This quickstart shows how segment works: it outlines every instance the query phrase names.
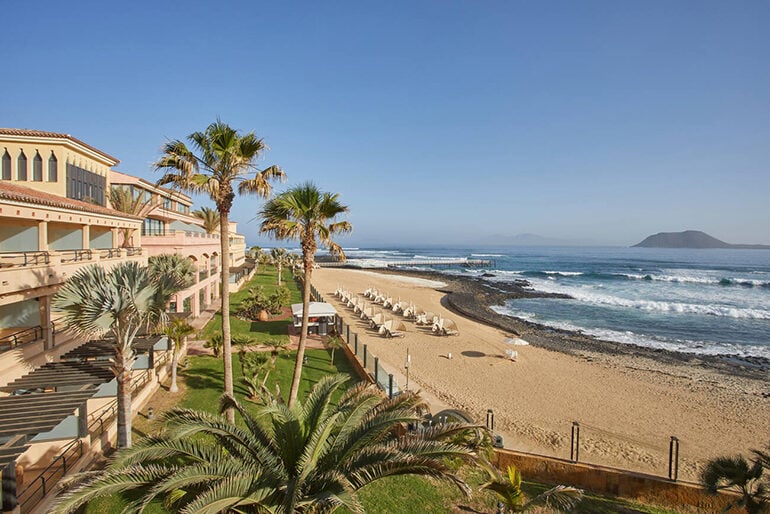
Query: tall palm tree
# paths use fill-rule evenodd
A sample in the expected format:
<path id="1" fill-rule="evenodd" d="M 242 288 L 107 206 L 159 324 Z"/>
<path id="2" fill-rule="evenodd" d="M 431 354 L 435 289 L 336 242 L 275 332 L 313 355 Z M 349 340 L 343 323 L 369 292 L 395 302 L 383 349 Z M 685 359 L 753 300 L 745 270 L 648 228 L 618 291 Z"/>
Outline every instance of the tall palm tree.
<path id="1" fill-rule="evenodd" d="M 291 408 L 273 400 L 251 412 L 244 409 L 231 397 L 223 397 L 223 406 L 233 406 L 243 417 L 243 426 L 228 423 L 219 416 L 185 409 L 175 409 L 164 415 L 169 423 L 166 430 L 157 436 L 145 439 L 130 450 L 119 452 L 107 470 L 95 472 L 61 498 L 52 511 L 58 514 L 73 512 L 80 506 L 98 497 L 116 492 L 135 491 L 140 495 L 125 511 L 134 511 L 158 497 L 164 498 L 170 510 L 193 513 L 235 512 L 260 513 L 331 512 L 342 505 L 352 512 L 364 512 L 357 493 L 362 487 L 388 476 L 403 475 L 422 475 L 453 484 L 467 494 L 470 487 L 453 472 L 452 462 L 476 463 L 478 446 L 467 442 L 478 427 L 449 423 L 403 433 L 407 424 L 419 424 L 421 420 L 414 412 L 425 404 L 414 392 L 407 392 L 389 400 L 373 385 L 362 383 L 345 391 L 336 403 L 331 398 L 346 377 L 327 376 L 315 386 L 304 401 Z"/>
<path id="2" fill-rule="evenodd" d="M 289 254 L 285 248 L 273 248 L 271 251 L 271 258 L 274 265 L 276 265 L 278 274 L 277 285 L 280 287 L 282 284 L 282 269 L 285 264 L 288 264 Z"/>
<path id="3" fill-rule="evenodd" d="M 169 392 L 174 393 L 178 392 L 177 375 L 178 364 L 181 347 L 187 337 L 196 331 L 185 319 L 174 319 L 171 323 L 167 324 L 164 329 L 164 333 L 169 339 L 172 345 L 171 385 L 170 383 Z"/>
<path id="4" fill-rule="evenodd" d="M 166 304 L 174 290 L 173 276 L 152 277 L 147 268 L 141 267 L 135 262 L 126 262 L 118 265 L 109 271 L 100 266 L 95 265 L 83 268 L 66 281 L 54 298 L 54 307 L 63 313 L 63 319 L 69 329 L 86 336 L 110 334 L 114 340 L 113 371 L 117 379 L 118 423 L 118 448 L 131 447 L 131 373 L 136 357 L 132 345 L 135 337 L 141 326 L 156 326 L 164 320 Z M 167 294 L 158 294 L 163 290 Z"/>
<path id="5" fill-rule="evenodd" d="M 229 233 L 229 214 L 236 194 L 235 189 L 241 194 L 255 194 L 266 199 L 271 191 L 270 179 L 285 179 L 284 172 L 276 165 L 260 170 L 256 167 L 256 161 L 267 148 L 266 144 L 252 132 L 243 135 L 218 119 L 202 132 L 194 132 L 188 136 L 192 150 L 181 140 L 170 141 L 164 146 L 163 155 L 155 164 L 155 168 L 166 171 L 157 184 L 173 185 L 184 191 L 208 194 L 215 204 L 220 217 L 221 265 L 221 303 L 224 371 L 224 392 L 233 395 L 233 379 L 230 316 L 229 280 L 230 256 Z M 234 411 L 228 408 L 227 419 L 234 422 Z"/>
<path id="6" fill-rule="evenodd" d="M 204 228 L 209 235 L 219 229 L 220 225 L 220 216 L 217 210 L 206 207 L 202 207 L 202 208 L 193 212 L 194 216 L 202 220 Z"/>
<path id="7" fill-rule="evenodd" d="M 303 283 L 303 312 L 300 339 L 288 404 L 292 407 L 298 392 L 307 337 L 309 306 L 311 290 L 311 279 L 315 256 L 319 243 L 344 260 L 345 256 L 341 246 L 330 239 L 336 234 L 345 233 L 352 231 L 352 225 L 347 221 L 333 222 L 336 216 L 349 211 L 348 207 L 339 202 L 339 195 L 321 191 L 311 182 L 294 187 L 269 200 L 259 214 L 263 220 L 260 227 L 260 233 L 267 233 L 280 240 L 287 239 L 299 240 L 302 252 L 304 274 Z"/>
<path id="8" fill-rule="evenodd" d="M 743 456 L 719 457 L 709 461 L 700 476 L 701 483 L 708 492 L 714 494 L 723 489 L 732 490 L 740 495 L 732 506 L 744 508 L 748 514 L 757 514 L 765 511 L 770 501 L 770 482 L 762 479 L 763 472 L 770 462 L 770 456 L 755 450 L 754 454 L 758 457 L 748 462 Z"/>
<path id="9" fill-rule="evenodd" d="M 113 186 L 109 191 L 109 198 L 111 207 L 115 210 L 138 217 L 143 218 L 156 207 L 150 201 L 144 199 L 143 195 L 135 196 L 132 192 L 130 188 L 122 186 Z M 121 246 L 125 248 L 131 246 L 131 238 L 132 232 L 136 229 L 126 228 L 121 228 L 120 231 L 123 241 Z"/>

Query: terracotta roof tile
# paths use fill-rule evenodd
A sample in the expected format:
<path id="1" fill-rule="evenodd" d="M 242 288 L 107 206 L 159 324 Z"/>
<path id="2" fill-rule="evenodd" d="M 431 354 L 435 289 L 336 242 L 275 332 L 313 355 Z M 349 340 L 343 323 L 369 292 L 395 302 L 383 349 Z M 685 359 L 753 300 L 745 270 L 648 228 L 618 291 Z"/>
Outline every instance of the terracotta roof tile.
<path id="1" fill-rule="evenodd" d="M 0 128 L 0 135 L 22 136 L 35 137 L 42 137 L 63 139 L 67 139 L 91 150 L 117 163 L 120 162 L 117 158 L 90 145 L 68 134 L 59 133 L 28 129 L 6 128 Z"/>
<path id="2" fill-rule="evenodd" d="M 120 212 L 116 210 L 90 203 L 59 196 L 54 194 L 40 191 L 5 181 L 0 181 L 0 199 L 30 203 L 47 206 L 61 208 L 133 219 L 141 219 L 143 218 Z"/>

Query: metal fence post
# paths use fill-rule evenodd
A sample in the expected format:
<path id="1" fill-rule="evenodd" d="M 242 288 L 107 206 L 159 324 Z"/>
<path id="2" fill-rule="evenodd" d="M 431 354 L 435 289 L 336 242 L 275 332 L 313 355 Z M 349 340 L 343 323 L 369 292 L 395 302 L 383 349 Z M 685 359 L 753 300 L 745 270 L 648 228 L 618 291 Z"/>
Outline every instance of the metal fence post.
<path id="1" fill-rule="evenodd" d="M 389 380 L 389 398 L 392 399 L 394 395 L 394 379 L 393 374 L 388 374 Z"/>
<path id="2" fill-rule="evenodd" d="M 379 383 L 378 379 L 379 363 L 379 358 L 375 356 L 374 359 L 374 378 L 375 384 Z"/>
<path id="3" fill-rule="evenodd" d="M 490 431 L 494 431 L 494 413 L 492 409 L 488 409 L 487 413 L 486 422 L 486 426 Z"/>
<path id="4" fill-rule="evenodd" d="M 677 437 L 671 436 L 670 440 L 669 451 L 669 459 L 668 478 L 673 481 L 677 481 L 678 475 L 679 446 L 679 441 Z"/>
<path id="5" fill-rule="evenodd" d="M 577 463 L 579 459 L 580 431 L 580 427 L 578 422 L 573 421 L 572 427 L 571 438 L 571 447 L 570 460 Z"/>

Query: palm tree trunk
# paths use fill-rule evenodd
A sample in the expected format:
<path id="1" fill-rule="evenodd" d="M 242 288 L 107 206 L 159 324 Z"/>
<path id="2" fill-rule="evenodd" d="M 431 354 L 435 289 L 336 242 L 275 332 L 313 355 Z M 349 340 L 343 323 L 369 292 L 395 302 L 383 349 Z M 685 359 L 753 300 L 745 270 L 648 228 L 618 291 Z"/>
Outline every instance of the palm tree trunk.
<path id="1" fill-rule="evenodd" d="M 296 359 L 294 373 L 287 407 L 291 408 L 295 402 L 298 392 L 303 364 L 309 319 L 310 288 L 311 286 L 312 262 L 312 256 L 309 260 L 306 256 L 304 264 L 303 297 L 303 311 L 300 338 Z"/>
<path id="2" fill-rule="evenodd" d="M 229 241 L 229 216 L 227 211 L 220 210 L 221 264 L 222 264 L 221 279 L 221 307 L 222 323 L 224 378 L 224 393 L 233 396 L 233 377 L 232 358 L 231 337 L 230 316 L 229 277 L 230 259 L 229 252 L 230 248 Z M 225 412 L 229 423 L 235 423 L 235 413 L 233 408 L 228 408 Z"/>
<path id="3" fill-rule="evenodd" d="M 178 343 L 175 340 L 173 343 L 173 348 L 171 368 L 171 383 L 169 388 L 169 392 L 174 393 L 178 392 L 177 377 L 177 370 L 178 366 L 179 354 L 181 349 Z"/>
<path id="4" fill-rule="evenodd" d="M 132 447 L 131 418 L 132 411 L 131 406 L 132 399 L 131 384 L 131 364 L 127 363 L 125 357 L 119 349 L 115 351 L 116 357 L 114 367 L 117 383 L 117 444 L 118 448 L 128 448 Z"/>

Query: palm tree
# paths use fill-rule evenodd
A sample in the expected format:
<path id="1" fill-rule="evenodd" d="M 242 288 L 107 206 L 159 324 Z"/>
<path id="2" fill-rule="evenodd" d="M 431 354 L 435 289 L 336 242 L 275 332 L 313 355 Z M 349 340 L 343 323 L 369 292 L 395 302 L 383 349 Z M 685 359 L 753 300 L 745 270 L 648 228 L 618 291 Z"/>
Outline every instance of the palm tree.
<path id="1" fill-rule="evenodd" d="M 335 332 L 330 334 L 329 338 L 327 339 L 326 344 L 331 350 L 330 364 L 333 365 L 334 363 L 334 354 L 336 349 L 340 349 L 345 346 L 345 342 L 343 338 Z"/>
<path id="2" fill-rule="evenodd" d="M 224 370 L 224 392 L 233 395 L 233 377 L 230 320 L 229 278 L 230 258 L 229 231 L 229 215 L 235 195 L 235 185 L 240 194 L 255 194 L 266 199 L 271 191 L 270 179 L 284 179 L 284 173 L 279 167 L 274 165 L 261 170 L 256 169 L 256 161 L 267 148 L 266 144 L 252 132 L 243 135 L 218 119 L 203 131 L 189 134 L 188 139 L 197 153 L 191 150 L 180 140 L 170 141 L 164 147 L 163 155 L 155 164 L 156 168 L 166 172 L 157 184 L 171 184 L 187 192 L 208 194 L 215 204 L 220 217 L 221 265 L 221 302 Z M 228 408 L 227 419 L 234 422 L 234 411 Z"/>
<path id="3" fill-rule="evenodd" d="M 178 360 L 182 345 L 187 337 L 196 331 L 185 319 L 176 318 L 164 328 L 164 334 L 168 337 L 172 344 L 172 355 L 171 378 L 171 383 L 169 388 L 169 392 L 174 393 L 178 392 L 177 379 Z"/>
<path id="4" fill-rule="evenodd" d="M 63 313 L 63 319 L 69 329 L 86 336 L 111 334 L 114 339 L 113 371 L 117 379 L 118 423 L 118 448 L 131 447 L 131 377 L 135 356 L 132 344 L 137 333 L 142 326 L 156 326 L 164 320 L 166 304 L 174 290 L 174 276 L 152 277 L 147 268 L 141 267 L 135 262 L 126 262 L 118 265 L 109 271 L 100 266 L 95 265 L 83 268 L 66 281 L 54 298 L 54 307 Z M 159 295 L 159 291 L 167 292 Z"/>
<path id="5" fill-rule="evenodd" d="M 520 472 L 513 466 L 508 466 L 506 476 L 491 465 L 487 464 L 486 468 L 490 476 L 490 480 L 481 486 L 482 490 L 488 490 L 494 493 L 499 500 L 500 512 L 522 512 L 538 505 L 543 505 L 554 508 L 560 511 L 567 511 L 572 509 L 576 504 L 582 500 L 583 492 L 573 487 L 559 485 L 552 488 L 531 499 L 527 499 L 521 487 L 522 479 Z"/>
<path id="6" fill-rule="evenodd" d="M 741 497 L 730 506 L 743 507 L 747 513 L 752 514 L 764 512 L 770 502 L 770 497 L 768 493 L 770 486 L 767 480 L 762 481 L 763 472 L 770 462 L 770 456 L 755 450 L 756 458 L 749 462 L 743 456 L 719 457 L 709 461 L 703 470 L 700 479 L 701 483 L 708 492 L 715 494 L 720 490 L 726 489 L 739 493 Z"/>
<path id="7" fill-rule="evenodd" d="M 299 240 L 302 251 L 304 273 L 303 284 L 303 312 L 300 339 L 288 405 L 292 406 L 298 393 L 307 336 L 311 278 L 316 250 L 320 244 L 329 248 L 330 252 L 344 260 L 345 256 L 340 245 L 330 239 L 335 234 L 351 232 L 353 226 L 347 221 L 335 222 L 331 221 L 337 216 L 348 211 L 348 207 L 338 202 L 339 195 L 320 191 L 313 183 L 306 183 L 285 191 L 267 202 L 260 214 L 263 220 L 260 227 L 260 233 L 268 233 L 277 239 L 288 239 Z"/>
<path id="8" fill-rule="evenodd" d="M 282 269 L 283 265 L 287 264 L 289 259 L 287 250 L 284 248 L 273 248 L 270 255 L 273 263 L 277 268 L 278 277 L 277 281 L 277 285 L 280 287 L 282 284 Z"/>
<path id="9" fill-rule="evenodd" d="M 148 257 L 148 271 L 153 278 L 170 277 L 170 280 L 157 280 L 156 285 L 158 286 L 157 295 L 159 295 L 159 300 L 166 297 L 171 298 L 174 294 L 191 286 L 195 281 L 196 270 L 194 264 L 190 259 L 177 254 L 162 254 Z M 169 291 L 163 290 L 164 284 L 172 288 Z"/>
<path id="10" fill-rule="evenodd" d="M 144 199 L 143 195 L 134 196 L 130 188 L 121 186 L 114 186 L 109 191 L 109 198 L 111 207 L 115 210 L 138 217 L 143 218 L 156 207 L 150 201 Z M 120 228 L 123 240 L 122 247 L 126 248 L 131 246 L 131 234 L 136 229 L 126 228 Z"/>
<path id="11" fill-rule="evenodd" d="M 243 409 L 231 396 L 223 396 L 222 407 L 234 407 L 243 417 L 243 425 L 228 424 L 221 416 L 185 409 L 174 409 L 164 415 L 168 422 L 167 429 L 159 435 L 145 439 L 133 448 L 119 452 L 107 469 L 90 474 L 77 486 L 61 497 L 52 512 L 59 514 L 71 512 L 98 497 L 117 492 L 136 491 L 139 496 L 125 511 L 134 511 L 158 497 L 164 498 L 170 510 L 188 512 L 294 513 L 299 512 L 327 513 L 343 505 L 352 512 L 364 512 L 357 493 L 362 487 L 388 476 L 403 475 L 421 475 L 453 484 L 467 494 L 470 487 L 454 473 L 453 462 L 477 463 L 477 446 L 465 443 L 462 437 L 479 429 L 465 424 L 447 423 L 403 433 L 407 424 L 418 424 L 422 421 L 415 411 L 425 404 L 414 392 L 407 392 L 389 400 L 374 385 L 361 383 L 345 391 L 336 402 L 331 399 L 346 377 L 328 375 L 312 389 L 305 400 L 290 408 L 274 400 L 250 410 Z"/>
<path id="12" fill-rule="evenodd" d="M 207 207 L 202 207 L 202 208 L 193 212 L 194 216 L 202 220 L 204 228 L 209 235 L 219 229 L 220 223 L 220 216 L 218 211 Z"/>

